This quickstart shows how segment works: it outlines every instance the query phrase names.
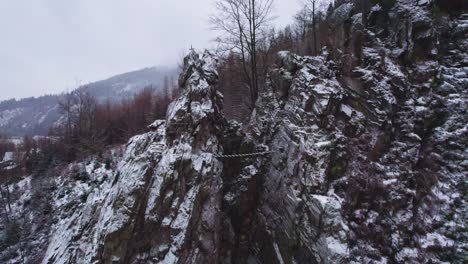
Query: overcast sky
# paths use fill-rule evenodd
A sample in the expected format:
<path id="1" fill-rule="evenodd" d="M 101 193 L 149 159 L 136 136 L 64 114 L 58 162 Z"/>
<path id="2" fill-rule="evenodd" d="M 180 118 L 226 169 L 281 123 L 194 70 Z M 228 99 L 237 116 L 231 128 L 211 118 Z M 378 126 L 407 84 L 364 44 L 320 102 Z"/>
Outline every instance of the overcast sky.
<path id="1" fill-rule="evenodd" d="M 196 48 L 210 47 L 215 34 L 210 29 L 208 18 L 213 12 L 213 0 L 35 0 L 0 0 L 0 100 L 11 98 L 20 98 L 61 92 L 89 82 L 100 80 L 117 74 L 150 66 L 165 65 L 175 65 L 184 52 L 192 45 Z M 276 25 L 283 26 L 290 23 L 293 15 L 299 8 L 301 0 L 275 0 Z"/>

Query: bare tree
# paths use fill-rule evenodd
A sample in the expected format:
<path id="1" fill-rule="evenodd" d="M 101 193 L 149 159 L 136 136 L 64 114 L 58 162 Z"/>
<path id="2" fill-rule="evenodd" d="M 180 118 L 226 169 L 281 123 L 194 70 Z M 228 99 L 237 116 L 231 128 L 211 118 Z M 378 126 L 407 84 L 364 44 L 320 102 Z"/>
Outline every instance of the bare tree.
<path id="1" fill-rule="evenodd" d="M 316 17 L 316 4 L 317 0 L 308 0 L 311 2 L 312 6 L 312 26 L 314 42 L 314 55 L 316 55 L 318 54 L 317 45 L 317 35 L 316 30 L 317 32 Z"/>
<path id="2" fill-rule="evenodd" d="M 65 134 L 64 136 L 66 140 L 70 140 L 72 135 L 73 110 L 73 107 L 76 103 L 76 99 L 72 93 L 67 93 L 62 96 L 62 97 L 59 102 L 59 111 L 63 114 L 65 115 L 65 123 L 66 121 L 65 128 Z"/>
<path id="3" fill-rule="evenodd" d="M 85 150 L 90 150 L 97 149 L 100 140 L 98 137 L 99 132 L 96 127 L 96 112 L 98 104 L 96 98 L 86 91 L 87 87 L 82 87 L 72 92 L 65 94 L 59 102 L 59 110 L 64 116 L 65 120 L 63 132 L 63 142 L 72 153 L 76 153 L 76 149 Z"/>
<path id="4" fill-rule="evenodd" d="M 266 36 L 269 25 L 272 19 L 271 12 L 274 0 L 216 0 L 215 5 L 218 13 L 210 18 L 215 30 L 220 30 L 223 34 L 216 39 L 220 45 L 222 51 L 234 51 L 240 54 L 244 76 L 249 87 L 251 105 L 252 109 L 258 96 L 258 89 L 259 85 L 258 81 L 259 77 L 257 61 L 257 52 L 258 46 Z"/>
<path id="5" fill-rule="evenodd" d="M 75 115 L 76 119 L 74 123 L 76 132 L 75 133 L 77 140 L 81 143 L 80 145 L 86 149 L 93 149 L 97 147 L 97 140 L 98 142 L 95 120 L 97 104 L 97 100 L 90 93 L 86 91 L 86 87 L 79 89 L 74 92 L 76 100 L 76 113 Z"/>
<path id="6" fill-rule="evenodd" d="M 305 0 L 305 4 L 301 10 L 296 14 L 294 23 L 296 36 L 299 40 L 297 44 L 299 53 L 309 55 L 317 55 L 322 47 L 324 39 L 325 39 L 329 36 L 323 32 L 326 27 L 325 14 L 328 6 L 329 9 L 333 1 L 329 0 Z"/>

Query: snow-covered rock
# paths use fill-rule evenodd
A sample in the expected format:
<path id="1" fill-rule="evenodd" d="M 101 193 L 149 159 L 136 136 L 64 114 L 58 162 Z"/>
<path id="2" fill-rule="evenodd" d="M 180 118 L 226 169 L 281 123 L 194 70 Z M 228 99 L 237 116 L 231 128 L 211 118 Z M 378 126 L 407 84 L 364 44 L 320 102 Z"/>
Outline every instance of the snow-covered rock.
<path id="1" fill-rule="evenodd" d="M 20 219 L 34 219 L 29 203 L 36 205 L 36 197 L 51 203 L 40 210 L 53 213 L 53 217 L 32 221 L 34 242 L 27 242 L 32 257 L 27 257 L 25 247 L 12 246 L 8 263 L 40 259 L 44 263 L 451 263 L 464 262 L 468 248 L 466 229 L 467 208 L 466 193 L 467 150 L 468 60 L 466 35 L 468 16 L 453 17 L 443 16 L 444 23 L 438 24 L 430 9 L 433 1 L 396 0 L 390 5 L 375 5 L 367 14 L 346 2 L 333 12 L 337 37 L 327 51 L 316 57 L 299 56 L 287 51 L 279 53 L 249 120 L 245 125 L 223 119 L 222 96 L 217 90 L 216 58 L 208 52 L 189 52 L 179 82 L 183 93 L 171 104 L 165 120 L 157 120 L 148 127 L 149 131 L 130 140 L 116 166 L 107 169 L 100 164 L 80 162 L 70 166 L 68 175 L 55 178 L 51 181 L 28 176 L 8 189 L 12 194 L 11 214 Z M 50 186 L 46 195 L 38 196 L 37 186 Z M 240 157 L 236 154 L 258 154 Z"/>
<path id="2" fill-rule="evenodd" d="M 150 125 L 152 131 L 135 137 L 130 140 L 115 172 L 101 183 L 97 189 L 89 193 L 84 204 L 56 225 L 43 263 L 68 263 L 71 259 L 75 263 L 113 262 L 122 263 L 142 262 L 147 263 L 206 263 L 220 258 L 222 179 L 222 163 L 213 156 L 223 152 L 220 142 L 224 124 L 221 108 L 221 98 L 215 87 L 217 79 L 215 58 L 209 52 L 199 53 L 192 51 L 187 58 L 181 80 L 184 84 L 182 95 L 170 105 L 166 121 L 157 121 Z"/>

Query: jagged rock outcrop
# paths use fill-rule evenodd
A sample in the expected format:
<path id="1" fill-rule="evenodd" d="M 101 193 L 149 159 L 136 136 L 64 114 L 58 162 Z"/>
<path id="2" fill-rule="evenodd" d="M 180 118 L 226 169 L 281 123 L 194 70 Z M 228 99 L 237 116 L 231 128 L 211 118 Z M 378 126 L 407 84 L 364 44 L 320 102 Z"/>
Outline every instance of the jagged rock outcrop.
<path id="1" fill-rule="evenodd" d="M 279 54 L 277 68 L 270 72 L 270 80 L 265 91 L 261 94 L 249 125 L 244 130 L 243 141 L 237 149 L 225 149 L 231 152 L 255 151 L 259 147 L 273 150 L 272 156 L 246 160 L 238 164 L 240 177 L 225 180 L 227 187 L 225 202 L 230 218 L 226 225 L 232 242 L 230 253 L 242 263 L 389 263 L 425 263 L 457 262 L 466 258 L 467 244 L 466 225 L 462 219 L 466 218 L 466 187 L 463 179 L 466 173 L 467 125 L 467 40 L 466 14 L 454 19 L 447 15 L 433 16 L 433 1 L 395 1 L 394 5 L 383 8 L 376 4 L 368 14 L 361 14 L 350 2 L 339 6 L 332 15 L 336 23 L 333 27 L 347 27 L 337 34 L 350 34 L 337 38 L 344 41 L 318 57 L 301 57 L 285 52 Z"/>
<path id="2" fill-rule="evenodd" d="M 216 60 L 209 52 L 199 53 L 193 51 L 187 56 L 179 82 L 183 93 L 171 104 L 166 120 L 158 120 L 149 126 L 150 132 L 131 138 L 115 170 L 81 164 L 72 173 L 80 176 L 73 179 L 57 177 L 51 196 L 54 215 L 51 232 L 42 231 L 41 242 L 49 241 L 43 263 L 460 263 L 466 260 L 468 247 L 466 228 L 467 209 L 466 192 L 468 117 L 466 111 L 468 103 L 468 15 L 434 14 L 433 1 L 398 0 L 389 6 L 374 5 L 366 14 L 347 1 L 330 14 L 335 21 L 331 26 L 338 29 L 336 46 L 323 50 L 320 56 L 302 57 L 289 52 L 280 52 L 249 121 L 244 124 L 225 120 L 222 111 L 222 96 L 217 90 Z M 24 208 L 31 179 L 27 178 L 17 185 L 24 194 L 19 197 L 13 208 Z M 234 158 L 226 156 L 246 153 L 261 154 Z M 89 176 L 81 177 L 83 170 Z"/>
<path id="3" fill-rule="evenodd" d="M 217 80 L 216 61 L 210 53 L 206 52 L 202 54 L 192 51 L 185 60 L 185 67 L 181 75 L 182 94 L 169 108 L 166 121 L 157 121 L 150 126 L 151 132 L 132 138 L 129 143 L 115 173 L 101 185 L 102 190 L 91 193 L 83 207 L 76 209 L 75 213 L 57 225 L 43 263 L 218 263 L 220 258 L 222 183 L 222 163 L 213 157 L 223 152 L 220 142 L 225 121 L 221 113 L 222 108 L 221 101 L 222 97 L 215 88 Z"/>
<path id="4" fill-rule="evenodd" d="M 245 242 L 251 246 L 237 256 L 246 262 L 254 260 L 261 263 L 314 263 L 323 262 L 334 263 L 345 262 L 348 258 L 347 232 L 348 228 L 341 214 L 343 199 L 339 197 L 329 187 L 331 174 L 339 172 L 345 168 L 332 168 L 333 164 L 331 160 L 337 158 L 333 152 L 341 134 L 329 134 L 325 128 L 332 125 L 326 116 L 339 110 L 337 105 L 344 90 L 334 76 L 333 63 L 327 61 L 322 57 L 300 57 L 287 52 L 281 52 L 278 59 L 278 69 L 271 73 L 272 81 L 261 96 L 251 120 L 245 144 L 266 145 L 273 152 L 269 158 L 258 158 L 247 165 L 248 170 L 243 171 L 242 177 L 254 177 L 263 184 L 257 189 L 256 211 L 251 222 L 245 224 Z M 290 83 L 285 93 L 283 82 Z"/>

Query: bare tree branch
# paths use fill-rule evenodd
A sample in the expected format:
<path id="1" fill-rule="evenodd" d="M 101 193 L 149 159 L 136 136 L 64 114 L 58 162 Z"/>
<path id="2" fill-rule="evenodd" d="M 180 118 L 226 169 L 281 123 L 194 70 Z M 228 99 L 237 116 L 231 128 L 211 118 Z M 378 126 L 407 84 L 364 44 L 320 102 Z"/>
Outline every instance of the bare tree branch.
<path id="1" fill-rule="evenodd" d="M 258 54 L 257 49 L 267 37 L 267 30 L 272 20 L 271 13 L 273 6 L 274 0 L 216 0 L 215 5 L 217 13 L 210 18 L 214 30 L 222 32 L 220 36 L 216 39 L 219 45 L 219 51 L 230 51 L 238 53 L 241 58 L 244 77 L 248 82 L 249 85 L 251 109 L 258 97 L 259 77 L 257 61 Z"/>

